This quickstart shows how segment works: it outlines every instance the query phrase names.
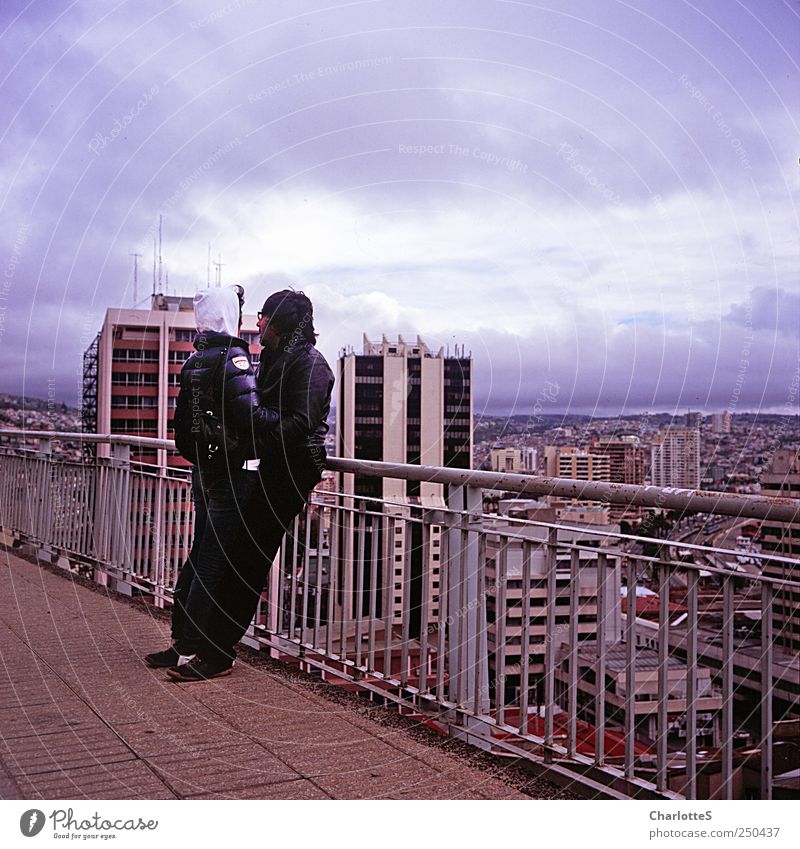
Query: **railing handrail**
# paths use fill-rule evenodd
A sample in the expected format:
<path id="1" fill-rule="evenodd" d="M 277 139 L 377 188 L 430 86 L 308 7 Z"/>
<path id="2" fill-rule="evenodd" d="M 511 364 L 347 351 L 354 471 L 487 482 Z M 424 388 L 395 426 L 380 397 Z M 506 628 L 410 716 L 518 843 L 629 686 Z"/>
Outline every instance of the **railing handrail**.
<path id="1" fill-rule="evenodd" d="M 370 477 L 386 477 L 439 484 L 466 485 L 525 495 L 553 495 L 567 498 L 704 513 L 796 523 L 800 522 L 800 499 L 672 488 L 548 477 L 379 461 L 341 458 L 327 457 L 326 466 L 330 470 Z M 30 430 L 0 429 L 0 437 L 35 438 L 49 440 L 118 444 L 168 450 L 175 449 L 174 441 L 169 440 L 113 434 L 92 434 Z"/>

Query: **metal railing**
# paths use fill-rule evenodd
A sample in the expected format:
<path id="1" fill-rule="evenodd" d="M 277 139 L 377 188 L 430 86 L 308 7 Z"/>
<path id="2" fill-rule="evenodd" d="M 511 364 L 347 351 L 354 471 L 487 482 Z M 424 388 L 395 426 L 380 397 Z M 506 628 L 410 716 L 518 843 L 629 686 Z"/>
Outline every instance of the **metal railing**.
<path id="1" fill-rule="evenodd" d="M 796 718 L 799 687 L 797 661 L 776 632 L 776 606 L 800 591 L 800 582 L 720 567 L 720 561 L 736 562 L 737 551 L 642 536 L 622 535 L 605 527 L 556 524 L 484 513 L 483 489 L 587 499 L 786 522 L 799 520 L 797 500 L 679 491 L 330 458 L 328 468 L 340 474 L 442 483 L 442 496 L 420 504 L 334 491 L 315 491 L 308 509 L 296 519 L 271 570 L 262 606 L 246 639 L 333 681 L 345 680 L 427 723 L 490 750 L 525 759 L 558 780 L 577 783 L 586 793 L 617 797 L 688 798 L 772 797 L 775 719 Z M 12 543 L 33 545 L 40 555 L 122 590 L 147 594 L 158 605 L 171 604 L 171 588 L 191 543 L 192 513 L 187 470 L 131 463 L 130 446 L 170 449 L 172 442 L 117 436 L 0 431 L 0 439 L 37 440 L 37 448 L 0 446 L 0 527 Z M 51 453 L 53 440 L 111 444 L 109 458 L 67 459 Z M 750 554 L 765 566 L 797 569 L 798 561 L 770 554 Z M 654 622 L 635 616 L 641 592 L 650 593 Z M 744 636 L 736 621 L 747 615 L 761 626 Z M 748 775 L 757 775 L 758 788 L 747 787 Z M 620 608 L 624 588 L 628 613 Z"/>

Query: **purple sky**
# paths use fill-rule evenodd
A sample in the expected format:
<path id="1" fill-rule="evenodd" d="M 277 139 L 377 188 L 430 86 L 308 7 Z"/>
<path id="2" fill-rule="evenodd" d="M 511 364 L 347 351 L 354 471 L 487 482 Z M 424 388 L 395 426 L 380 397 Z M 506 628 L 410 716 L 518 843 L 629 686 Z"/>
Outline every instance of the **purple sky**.
<path id="1" fill-rule="evenodd" d="M 476 411 L 527 413 L 554 382 L 559 393 L 541 412 L 599 413 L 696 409 L 798 411 L 800 318 L 798 246 L 800 4 L 770 0 L 690 2 L 554 0 L 542 5 L 520 0 L 364 0 L 360 2 L 159 2 L 81 3 L 4 1 L 0 11 L 3 107 L 0 254 L 0 390 L 80 403 L 80 356 L 109 306 L 133 305 L 132 252 L 144 254 L 138 296 L 150 292 L 153 231 L 162 212 L 170 291 L 188 295 L 206 284 L 208 243 L 223 260 L 223 283 L 243 282 L 254 310 L 269 292 L 293 281 L 315 300 L 320 347 L 332 361 L 344 344 L 360 348 L 362 335 L 420 334 L 431 346 L 465 343 L 475 357 Z"/>

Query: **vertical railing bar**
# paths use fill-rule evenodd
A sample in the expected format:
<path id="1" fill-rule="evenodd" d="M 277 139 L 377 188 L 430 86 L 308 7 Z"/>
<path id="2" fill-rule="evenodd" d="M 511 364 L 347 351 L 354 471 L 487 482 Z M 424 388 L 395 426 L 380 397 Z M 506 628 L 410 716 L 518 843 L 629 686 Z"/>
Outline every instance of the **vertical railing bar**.
<path id="1" fill-rule="evenodd" d="M 303 577 L 302 588 L 303 596 L 301 608 L 300 643 L 307 643 L 307 637 L 306 632 L 308 629 L 310 582 L 311 550 L 311 537 L 312 515 L 310 505 L 307 505 L 303 513 L 305 529 L 304 536 L 303 569 Z"/>
<path id="2" fill-rule="evenodd" d="M 163 567 L 164 558 L 166 550 L 166 544 L 164 535 L 166 530 L 166 515 L 165 500 L 166 468 L 159 468 L 153 480 L 153 512 L 151 522 L 154 538 L 152 562 L 147 574 L 149 580 L 156 584 Z"/>
<path id="3" fill-rule="evenodd" d="M 577 752 L 577 718 L 578 696 L 578 659 L 580 631 L 579 627 L 580 605 L 580 550 L 573 547 L 570 551 L 570 612 L 568 658 L 567 728 L 567 742 L 568 756 L 574 758 Z"/>
<path id="4" fill-rule="evenodd" d="M 449 602 L 450 558 L 450 530 L 452 526 L 452 514 L 448 511 L 445 516 L 445 523 L 442 527 L 440 547 L 439 605 L 436 685 L 437 695 L 437 700 L 441 702 L 445 699 L 444 683 L 446 664 L 446 638 L 448 626 L 447 622 Z"/>
<path id="5" fill-rule="evenodd" d="M 277 594 L 278 614 L 277 630 L 279 634 L 286 634 L 288 628 L 286 612 L 286 593 L 287 589 L 286 572 L 287 547 L 287 537 L 285 534 L 281 541 L 277 560 L 278 568 Z"/>
<path id="6" fill-rule="evenodd" d="M 627 561 L 627 572 L 626 576 L 627 592 L 627 601 L 625 635 L 626 650 L 625 669 L 624 727 L 625 741 L 624 770 L 626 778 L 633 778 L 635 774 L 635 701 L 636 680 L 635 676 L 636 662 L 636 613 L 638 581 L 637 576 L 637 560 L 631 556 Z"/>
<path id="7" fill-rule="evenodd" d="M 657 760 L 656 767 L 657 789 L 662 791 L 667 789 L 667 762 L 669 675 L 669 591 L 670 579 L 669 566 L 661 560 L 657 565 L 658 577 L 659 611 L 658 634 L 658 688 L 656 756 Z"/>
<path id="8" fill-rule="evenodd" d="M 369 616 L 368 627 L 368 671 L 375 672 L 376 648 L 376 629 L 379 557 L 379 553 L 384 521 L 384 516 L 372 516 L 371 521 L 372 532 L 370 536 L 370 593 L 368 614 Z"/>
<path id="9" fill-rule="evenodd" d="M 733 630 L 734 622 L 733 599 L 733 578 L 723 575 L 723 647 L 722 680 L 723 687 L 722 734 L 722 798 L 728 800 L 733 799 L 733 669 L 734 663 Z"/>
<path id="10" fill-rule="evenodd" d="M 495 595 L 496 604 L 495 617 L 495 686 L 496 720 L 499 725 L 505 724 L 505 688 L 506 674 L 505 670 L 507 610 L 507 591 L 508 557 L 509 539 L 505 536 L 501 536 L 498 555 L 497 584 Z"/>
<path id="11" fill-rule="evenodd" d="M 761 739 L 760 743 L 761 753 L 761 799 L 772 799 L 773 795 L 773 647 L 773 587 L 767 580 L 761 583 L 761 703 Z"/>
<path id="12" fill-rule="evenodd" d="M 395 587 L 395 541 L 397 533 L 397 519 L 392 515 L 387 515 L 385 530 L 385 540 L 383 548 L 383 554 L 385 566 L 381 573 L 386 587 L 383 597 L 385 600 L 383 613 L 384 617 L 384 650 L 383 673 L 386 678 L 392 678 L 392 670 L 393 614 Z"/>
<path id="13" fill-rule="evenodd" d="M 347 657 L 347 642 L 348 636 L 347 632 L 352 613 L 353 603 L 353 576 L 354 523 L 355 519 L 354 514 L 350 509 L 343 509 L 342 516 L 342 530 L 344 537 L 343 556 L 341 562 L 343 574 L 342 613 L 340 633 L 340 656 L 343 662 Z M 349 503 L 353 500 L 348 498 Z"/>
<path id="14" fill-rule="evenodd" d="M 315 591 L 314 615 L 312 639 L 315 650 L 321 650 L 320 633 L 322 609 L 322 575 L 324 563 L 323 554 L 324 530 L 324 504 L 320 503 L 316 509 L 317 523 L 317 533 Z"/>
<path id="15" fill-rule="evenodd" d="M 428 635 L 431 573 L 431 527 L 424 508 L 421 512 L 422 523 L 421 527 L 422 543 L 421 586 L 420 631 L 420 650 L 418 666 L 418 686 L 420 693 L 428 693 L 427 676 Z"/>
<path id="16" fill-rule="evenodd" d="M 686 755 L 686 779 L 684 794 L 688 799 L 696 799 L 697 795 L 697 651 L 698 625 L 698 572 L 690 568 L 687 572 L 687 613 L 686 650 L 687 669 L 686 688 L 686 732 L 687 736 Z"/>
<path id="17" fill-rule="evenodd" d="M 338 608 L 341 616 L 341 608 L 338 601 L 340 534 L 340 520 L 341 516 L 339 495 L 335 494 L 330 508 L 331 514 L 331 526 L 329 548 L 328 602 L 327 607 L 326 650 L 328 656 L 333 655 L 334 633 L 336 629 L 336 613 Z"/>
<path id="18" fill-rule="evenodd" d="M 405 687 L 408 681 L 411 599 L 411 548 L 412 540 L 411 525 L 406 515 L 403 536 L 403 569 L 402 618 L 401 670 L 400 678 L 401 686 Z"/>
<path id="19" fill-rule="evenodd" d="M 597 581 L 597 632 L 595 672 L 595 764 L 602 767 L 605 762 L 605 705 L 606 643 L 606 610 L 608 605 L 607 592 L 607 554 L 598 552 L 596 564 Z"/>
<path id="20" fill-rule="evenodd" d="M 467 609 L 467 584 L 466 575 L 468 559 L 467 552 L 469 542 L 468 523 L 468 517 L 466 513 L 461 516 L 459 535 L 460 546 L 459 553 L 459 566 L 457 575 L 458 589 L 457 627 L 453 630 L 456 636 L 457 670 L 456 682 L 455 682 L 459 705 L 465 705 L 468 698 L 468 685 L 467 662 L 468 652 L 467 642 L 464 637 L 467 631 L 464 614 Z"/>
<path id="21" fill-rule="evenodd" d="M 473 713 L 479 715 L 483 713 L 483 696 L 482 687 L 485 687 L 487 682 L 482 682 L 480 672 L 480 663 L 486 655 L 486 628 L 479 625 L 486 622 L 485 609 L 487 596 L 486 579 L 486 567 L 487 535 L 481 531 L 478 536 L 478 570 L 476 592 L 476 609 L 478 626 L 476 654 L 476 666 L 474 672 L 473 703 Z"/>
<path id="22" fill-rule="evenodd" d="M 531 590 L 532 542 L 526 539 L 522 543 L 522 622 L 521 645 L 520 698 L 519 732 L 523 734 L 528 734 L 528 723 L 530 679 L 530 660 L 531 650 L 530 646 Z"/>
<path id="23" fill-rule="evenodd" d="M 131 498 L 128 506 L 134 531 L 131 549 L 130 568 L 133 574 L 139 574 L 144 558 L 144 549 L 146 542 L 139 526 L 143 510 L 146 510 L 146 495 L 144 491 L 145 482 L 138 475 L 132 475 L 130 489 Z M 120 512 L 124 507 L 119 505 Z"/>
<path id="24" fill-rule="evenodd" d="M 360 668 L 362 664 L 363 614 L 364 590 L 364 562 L 366 554 L 366 505 L 362 499 L 358 504 L 358 512 L 354 519 L 357 529 L 356 533 L 357 545 L 356 583 L 355 602 L 355 665 Z"/>
<path id="25" fill-rule="evenodd" d="M 545 748 L 544 753 L 545 763 L 552 763 L 553 756 L 552 749 L 554 742 L 555 671 L 556 639 L 557 577 L 557 555 L 558 529 L 551 526 L 548 530 L 548 538 L 546 546 L 546 562 L 547 566 L 546 581 L 546 630 L 544 659 L 545 663 Z"/>
<path id="26" fill-rule="evenodd" d="M 167 521 L 163 536 L 164 551 L 163 564 L 157 577 L 157 585 L 161 591 L 168 582 L 168 577 L 176 539 L 176 523 L 175 519 L 176 513 L 176 500 L 177 490 L 175 485 L 170 479 L 165 479 L 167 506 Z"/>
<path id="27" fill-rule="evenodd" d="M 290 640 L 294 640 L 296 631 L 297 607 L 298 584 L 297 575 L 298 546 L 299 524 L 299 516 L 295 516 L 290 525 L 291 541 L 291 564 L 286 567 L 290 569 L 290 580 L 289 621 L 288 636 Z"/>

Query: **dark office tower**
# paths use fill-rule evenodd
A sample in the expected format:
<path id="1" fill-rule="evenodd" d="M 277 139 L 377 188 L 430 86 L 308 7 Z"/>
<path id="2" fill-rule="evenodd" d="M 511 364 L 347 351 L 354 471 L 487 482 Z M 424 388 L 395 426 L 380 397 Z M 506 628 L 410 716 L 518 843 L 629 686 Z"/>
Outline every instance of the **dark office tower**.
<path id="1" fill-rule="evenodd" d="M 469 468 L 472 460 L 472 400 L 471 359 L 459 348 L 455 357 L 447 357 L 443 348 L 433 353 L 420 338 L 408 343 L 401 337 L 392 342 L 384 336 L 380 342 L 372 342 L 365 336 L 361 355 L 350 349 L 341 352 L 338 364 L 337 444 L 339 455 L 346 458 L 368 459 L 407 464 Z M 345 474 L 342 482 L 343 492 L 383 499 L 396 505 L 443 505 L 442 485 L 387 478 L 368 478 Z M 410 552 L 419 554 L 418 542 L 405 537 L 409 523 L 398 521 L 391 547 L 393 578 L 388 596 L 393 610 L 399 616 L 402 606 L 402 593 Z M 436 527 L 431 542 L 431 613 L 438 611 L 438 585 L 439 531 Z M 383 512 L 408 516 L 408 508 L 383 504 Z"/>

